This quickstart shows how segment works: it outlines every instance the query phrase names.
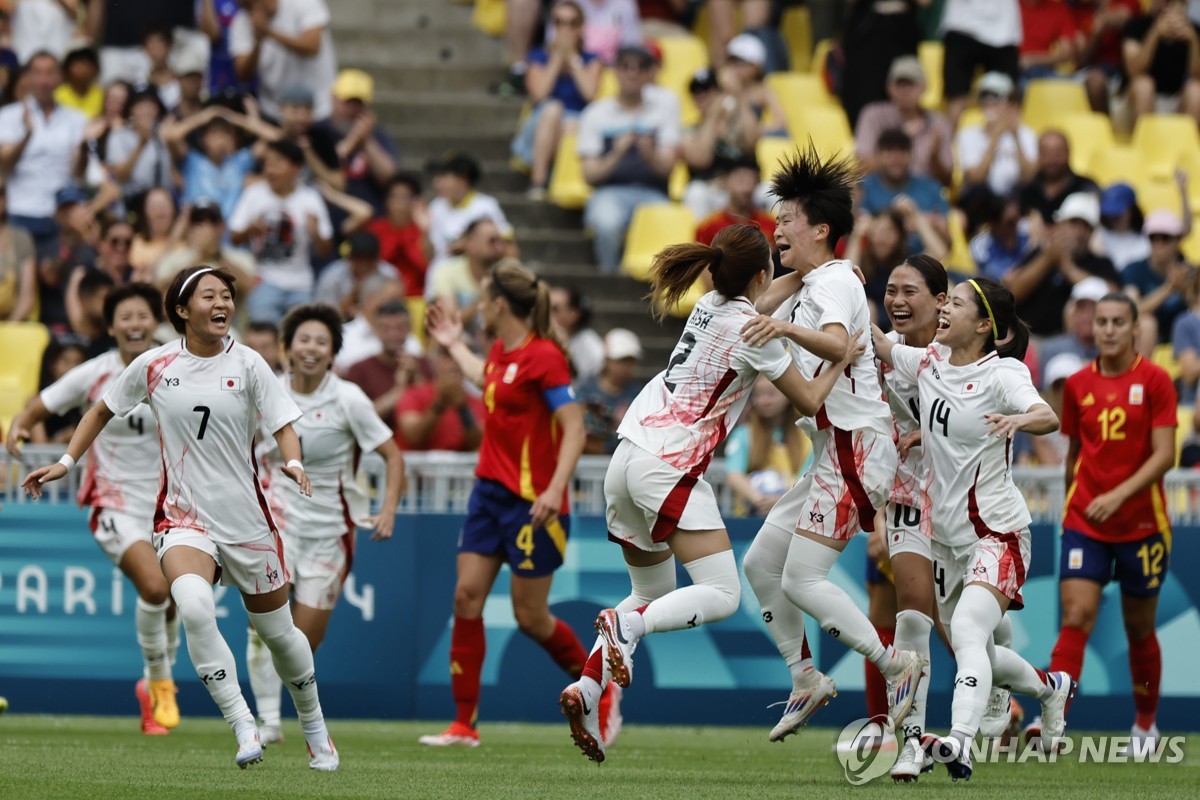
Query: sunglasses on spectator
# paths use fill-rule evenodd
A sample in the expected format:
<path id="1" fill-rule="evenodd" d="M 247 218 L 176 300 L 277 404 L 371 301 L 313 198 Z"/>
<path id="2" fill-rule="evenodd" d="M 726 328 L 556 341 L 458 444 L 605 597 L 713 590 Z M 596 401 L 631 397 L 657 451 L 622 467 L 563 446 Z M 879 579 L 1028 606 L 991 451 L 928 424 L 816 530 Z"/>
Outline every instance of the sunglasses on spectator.
<path id="1" fill-rule="evenodd" d="M 1150 234 L 1148 237 L 1151 242 L 1165 243 L 1177 241 L 1178 237 L 1167 234 L 1155 233 L 1157 234 Z"/>
<path id="2" fill-rule="evenodd" d="M 987 101 L 999 101 L 1003 99 L 1001 95 L 993 92 L 981 92 L 978 98 L 981 103 Z"/>
<path id="3" fill-rule="evenodd" d="M 553 20 L 554 27 L 582 27 L 583 20 L 575 17 L 570 18 L 554 17 Z"/>
<path id="4" fill-rule="evenodd" d="M 108 244 L 114 247 L 128 247 L 131 245 L 132 239 L 128 237 L 109 237 L 107 240 Z"/>

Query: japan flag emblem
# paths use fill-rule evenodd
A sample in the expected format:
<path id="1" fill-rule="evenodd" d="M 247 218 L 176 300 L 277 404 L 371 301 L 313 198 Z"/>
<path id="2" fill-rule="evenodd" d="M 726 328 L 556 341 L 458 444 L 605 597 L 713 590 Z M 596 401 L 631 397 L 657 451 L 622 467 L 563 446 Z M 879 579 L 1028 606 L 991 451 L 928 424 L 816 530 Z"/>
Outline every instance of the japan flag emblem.
<path id="1" fill-rule="evenodd" d="M 976 394 L 979 387 L 979 381 L 968 381 L 963 386 L 961 393 L 963 395 Z"/>
<path id="2" fill-rule="evenodd" d="M 220 379 L 220 387 L 222 391 L 233 392 L 240 392 L 242 387 L 241 376 L 225 376 Z"/>

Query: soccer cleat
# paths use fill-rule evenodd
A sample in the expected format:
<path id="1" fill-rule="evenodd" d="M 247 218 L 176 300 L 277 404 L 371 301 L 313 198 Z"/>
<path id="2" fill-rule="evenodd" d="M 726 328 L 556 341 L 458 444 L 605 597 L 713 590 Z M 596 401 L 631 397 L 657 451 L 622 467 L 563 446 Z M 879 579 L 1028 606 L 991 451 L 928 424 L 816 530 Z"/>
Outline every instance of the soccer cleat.
<path id="1" fill-rule="evenodd" d="M 822 673 L 813 670 L 816 676 L 812 680 L 811 685 L 798 690 L 793 690 L 789 696 L 781 719 L 769 734 L 769 741 L 782 741 L 788 736 L 797 732 L 800 727 L 806 726 L 818 709 L 828 704 L 830 698 L 837 696 L 836 686 L 832 679 Z"/>
<path id="2" fill-rule="evenodd" d="M 238 749 L 235 761 L 239 769 L 246 769 L 249 765 L 261 763 L 263 759 L 263 747 L 258 735 L 257 729 L 252 723 L 246 727 L 246 734 L 238 736 Z"/>
<path id="3" fill-rule="evenodd" d="M 1040 715 L 1036 715 L 1024 729 L 1023 732 L 1024 740 L 1027 746 L 1037 750 L 1041 750 L 1042 719 Z"/>
<path id="4" fill-rule="evenodd" d="M 167 735 L 170 731 L 155 719 L 152 699 L 147 688 L 147 683 L 146 679 L 139 679 L 135 685 L 135 694 L 138 700 L 141 714 L 141 729 L 143 734 L 155 736 Z"/>
<path id="5" fill-rule="evenodd" d="M 961 779 L 969 781 L 972 774 L 972 765 L 969 747 L 964 751 L 957 740 L 948 738 L 937 738 L 935 744 L 937 759 L 944 762 L 953 781 Z"/>
<path id="6" fill-rule="evenodd" d="M 894 729 L 898 729 L 911 710 L 919 684 L 928 668 L 928 657 L 914 651 L 898 651 L 897 657 L 903 660 L 903 670 L 895 679 L 887 681 L 888 714 Z"/>
<path id="7" fill-rule="evenodd" d="M 316 736 L 306 742 L 309 755 L 309 768 L 318 771 L 337 771 L 340 763 L 339 755 L 333 742 L 326 732 L 323 736 Z"/>
<path id="8" fill-rule="evenodd" d="M 572 738 L 577 746 L 587 758 L 598 763 L 604 762 L 606 745 L 601 733 L 599 723 L 598 702 L 589 707 L 583 692 L 575 682 L 564 689 L 560 696 L 560 705 L 563 715 L 567 717 Z"/>
<path id="9" fill-rule="evenodd" d="M 260 740 L 264 747 L 273 744 L 279 744 L 283 742 L 285 738 L 280 724 L 274 723 L 270 724 L 263 722 L 258 725 L 258 728 Z"/>
<path id="10" fill-rule="evenodd" d="M 1010 724 L 1011 710 L 1011 694 L 1009 690 L 993 686 L 990 691 L 988 702 L 981 721 L 979 731 L 981 735 L 987 738 L 997 738 L 1003 736 Z"/>
<path id="11" fill-rule="evenodd" d="M 427 746 L 444 747 L 456 746 L 467 747 L 479 747 L 479 735 L 477 731 L 459 722 L 452 722 L 445 731 L 440 734 L 420 736 L 418 740 L 419 744 Z"/>
<path id="12" fill-rule="evenodd" d="M 1041 726 L 1040 735 L 1042 752 L 1051 752 L 1051 747 L 1057 747 L 1057 742 L 1062 738 L 1066 725 L 1065 717 L 1077 688 L 1076 683 L 1067 672 L 1053 672 L 1048 675 L 1053 684 L 1053 691 L 1041 704 Z"/>
<path id="13" fill-rule="evenodd" d="M 920 774 L 932 771 L 934 764 L 933 758 L 922 744 L 921 738 L 917 737 L 907 739 L 895 763 L 892 767 L 890 773 L 895 782 L 916 782 Z"/>
<path id="14" fill-rule="evenodd" d="M 614 744 L 620 733 L 623 725 L 623 719 L 620 709 L 623 692 L 620 686 L 610 680 L 600 698 L 598 711 L 601 736 L 606 749 Z"/>
<path id="15" fill-rule="evenodd" d="M 177 727 L 180 721 L 180 715 L 176 699 L 177 688 L 172 679 L 151 680 L 149 684 L 149 692 L 153 708 L 154 719 L 162 726 L 169 729 Z"/>
<path id="16" fill-rule="evenodd" d="M 1155 723 L 1148 729 L 1141 728 L 1136 725 L 1132 726 L 1129 744 L 1119 748 L 1118 755 L 1139 762 L 1146 760 L 1158 751 L 1161 735 Z"/>
<path id="17" fill-rule="evenodd" d="M 613 609 L 605 609 L 599 614 L 594 627 L 604 640 L 604 655 L 611 672 L 611 680 L 623 688 L 628 688 L 632 679 L 632 657 L 635 644 L 632 640 L 628 625 L 623 621 L 623 615 Z"/>

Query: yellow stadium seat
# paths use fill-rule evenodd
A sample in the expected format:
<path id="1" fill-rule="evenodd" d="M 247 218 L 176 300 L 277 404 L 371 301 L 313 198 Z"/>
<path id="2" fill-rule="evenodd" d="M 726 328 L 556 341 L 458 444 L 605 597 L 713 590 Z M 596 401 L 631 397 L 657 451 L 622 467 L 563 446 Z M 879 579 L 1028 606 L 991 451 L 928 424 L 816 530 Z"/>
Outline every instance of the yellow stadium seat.
<path id="1" fill-rule="evenodd" d="M 1084 87 L 1079 83 L 1070 80 L 1054 79 L 1040 79 L 1031 81 L 1028 85 L 1022 107 L 1022 118 L 1026 125 L 1039 132 L 1052 125 L 1057 118 L 1065 114 L 1087 112 L 1091 110 Z"/>
<path id="2" fill-rule="evenodd" d="M 958 126 L 959 129 L 976 126 L 983 126 L 985 121 L 981 109 L 973 106 L 965 108 L 960 116 Z"/>
<path id="3" fill-rule="evenodd" d="M 690 315 L 699 299 L 706 293 L 706 288 L 701 280 L 697 280 L 687 292 L 674 307 L 668 309 L 668 313 L 675 317 L 684 318 Z"/>
<path id="4" fill-rule="evenodd" d="M 840 104 L 828 91 L 823 79 L 819 75 L 796 71 L 774 73 L 766 77 L 765 82 L 778 98 L 786 113 L 799 112 L 810 106 L 836 106 Z"/>
<path id="5" fill-rule="evenodd" d="M 506 0 L 476 0 L 473 15 L 472 21 L 477 29 L 491 36 L 501 36 L 505 32 L 507 17 Z"/>
<path id="6" fill-rule="evenodd" d="M 616 96 L 618 92 L 618 85 L 615 70 L 609 66 L 602 69 L 602 70 L 595 100 Z"/>
<path id="7" fill-rule="evenodd" d="M 427 341 L 427 332 L 425 326 L 425 321 L 427 310 L 427 301 L 421 297 L 405 297 L 405 303 L 409 313 L 413 332 L 424 345 Z"/>
<path id="8" fill-rule="evenodd" d="M 563 208 L 575 210 L 583 208 L 592 190 L 584 179 L 581 160 L 576 150 L 576 134 L 566 132 L 561 138 L 547 189 L 547 194 L 553 203 Z"/>
<path id="9" fill-rule="evenodd" d="M 945 259 L 945 266 L 949 270 L 968 275 L 974 275 L 978 273 L 978 267 L 971 254 L 968 241 L 966 235 L 961 212 L 951 211 L 947 218 L 950 241 L 950 250 Z"/>
<path id="10" fill-rule="evenodd" d="M 678 203 L 652 203 L 639 206 L 634 214 L 626 236 L 625 249 L 622 266 L 624 272 L 635 279 L 644 281 L 648 280 L 653 257 L 666 246 L 683 242 L 694 241 L 696 222 L 690 211 Z"/>
<path id="11" fill-rule="evenodd" d="M 926 88 L 921 100 L 921 105 L 927 109 L 940 109 L 944 103 L 943 69 L 944 57 L 944 50 L 943 43 L 939 41 L 924 41 L 919 44 L 918 51 L 918 56 L 926 77 Z"/>
<path id="12" fill-rule="evenodd" d="M 1193 264 L 1200 263 L 1200 217 L 1193 217 L 1192 232 L 1183 241 L 1181 245 L 1182 252 L 1187 260 Z"/>
<path id="13" fill-rule="evenodd" d="M 1170 375 L 1173 380 L 1178 378 L 1180 373 L 1180 367 L 1174 356 L 1174 351 L 1173 346 L 1169 343 L 1157 345 L 1152 354 L 1152 362 L 1163 368 Z"/>
<path id="14" fill-rule="evenodd" d="M 0 322 L 0 354 L 4 354 L 0 362 L 0 420 L 6 432 L 11 420 L 24 406 L 28 399 L 37 392 L 43 354 L 50 339 L 49 330 L 37 322 Z"/>
<path id="15" fill-rule="evenodd" d="M 1118 182 L 1137 183 L 1145 172 L 1139 153 L 1131 147 L 1119 146 L 1097 150 L 1089 164 L 1088 175 L 1102 187 Z"/>
<path id="16" fill-rule="evenodd" d="M 840 152 L 842 156 L 853 157 L 856 151 L 848 120 L 843 109 L 837 106 L 824 107 L 810 106 L 806 108 L 795 109 L 788 112 L 788 130 L 791 137 L 803 146 L 811 139 L 819 154 L 826 158 Z"/>
<path id="17" fill-rule="evenodd" d="M 685 163 L 681 159 L 676 163 L 668 179 L 668 196 L 672 201 L 677 202 L 682 200 L 683 194 L 690 179 L 690 173 Z"/>
<path id="18" fill-rule="evenodd" d="M 1165 209 L 1178 214 L 1182 214 L 1182 198 L 1178 187 L 1174 180 L 1165 180 L 1145 176 L 1133 183 L 1136 193 L 1138 206 L 1146 214 L 1156 210 Z"/>
<path id="19" fill-rule="evenodd" d="M 1169 179 L 1180 162 L 1183 156 L 1200 151 L 1200 135 L 1197 131 L 1197 123 L 1191 116 L 1178 114 L 1149 114 L 1140 116 L 1135 125 L 1131 142 L 1133 148 L 1139 152 L 1150 177 L 1157 179 Z"/>
<path id="20" fill-rule="evenodd" d="M 1097 151 L 1113 147 L 1115 143 L 1111 120 L 1107 115 L 1092 112 L 1066 114 L 1058 117 L 1050 127 L 1061 131 L 1070 142 L 1070 160 L 1072 168 L 1076 173 L 1086 175 L 1093 158 Z"/>
<path id="21" fill-rule="evenodd" d="M 1182 449 L 1186 440 L 1193 430 L 1195 409 L 1192 405 L 1179 405 L 1177 409 L 1176 454 L 1175 464 L 1178 465 Z"/>
<path id="22" fill-rule="evenodd" d="M 681 93 L 686 92 L 688 85 L 696 70 L 709 64 L 708 51 L 703 41 L 694 36 L 670 36 L 655 40 L 662 52 L 663 59 L 658 82 Z"/>
<path id="23" fill-rule="evenodd" d="M 837 43 L 832 39 L 824 39 L 816 43 L 810 67 L 810 71 L 820 76 L 824 73 L 825 63 L 829 54 Z"/>
<path id="24" fill-rule="evenodd" d="M 776 170 L 785 157 L 797 151 L 797 144 L 793 140 L 781 137 L 761 137 L 756 146 L 756 157 L 763 179 L 767 180 Z"/>
<path id="25" fill-rule="evenodd" d="M 1179 166 L 1188 177 L 1188 189 L 1189 199 L 1193 210 L 1200 208 L 1200 151 L 1192 151 L 1181 155 Z"/>
<path id="26" fill-rule="evenodd" d="M 804 6 L 794 6 L 784 11 L 781 22 L 780 29 L 788 48 L 791 70 L 803 72 L 808 70 L 811 62 L 813 49 L 811 25 L 811 16 L 808 8 Z"/>

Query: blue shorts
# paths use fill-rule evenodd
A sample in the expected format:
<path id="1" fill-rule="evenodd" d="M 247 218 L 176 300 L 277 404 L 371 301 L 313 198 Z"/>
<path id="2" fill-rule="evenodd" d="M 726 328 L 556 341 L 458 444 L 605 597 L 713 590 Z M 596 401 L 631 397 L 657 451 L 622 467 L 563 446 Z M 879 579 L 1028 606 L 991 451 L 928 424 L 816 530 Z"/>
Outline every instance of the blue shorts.
<path id="1" fill-rule="evenodd" d="M 460 533 L 457 551 L 487 555 L 506 555 L 514 575 L 522 577 L 538 577 L 550 574 L 562 565 L 569 536 L 570 521 L 568 514 L 554 518 L 535 531 L 530 524 L 532 503 L 515 494 L 498 481 L 478 479 L 468 502 L 468 516 Z"/>
<path id="2" fill-rule="evenodd" d="M 1098 540 L 1073 529 L 1064 529 L 1061 540 L 1060 579 L 1082 579 L 1094 581 L 1103 586 L 1115 579 L 1119 582 L 1122 593 L 1136 597 L 1158 596 L 1169 565 L 1170 551 L 1169 537 L 1160 532 L 1132 542 L 1115 543 Z"/>
<path id="3" fill-rule="evenodd" d="M 866 583 L 871 584 L 894 583 L 890 567 L 885 571 L 881 570 L 881 562 L 866 556 Z"/>

